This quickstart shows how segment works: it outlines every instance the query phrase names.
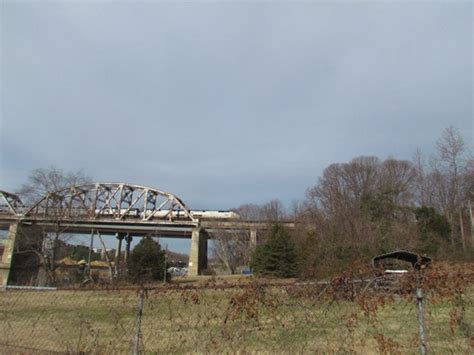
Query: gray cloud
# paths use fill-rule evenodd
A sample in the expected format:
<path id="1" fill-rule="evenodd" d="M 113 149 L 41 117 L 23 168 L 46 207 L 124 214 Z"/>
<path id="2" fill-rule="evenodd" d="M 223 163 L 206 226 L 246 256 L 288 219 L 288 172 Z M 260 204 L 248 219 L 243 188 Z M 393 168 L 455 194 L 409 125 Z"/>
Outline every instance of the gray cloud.
<path id="1" fill-rule="evenodd" d="M 362 154 L 410 158 L 416 146 L 430 153 L 442 129 L 450 124 L 458 127 L 473 148 L 472 83 L 472 6 L 471 2 L 441 3 L 248 3 L 69 2 L 43 3 L 3 1 L 2 8 L 1 174 L 0 187 L 9 190 L 17 188 L 31 169 L 55 164 L 66 169 L 83 169 L 98 180 L 137 182 L 179 194 L 189 205 L 199 208 L 227 208 L 246 202 L 260 202 L 277 197 L 288 203 L 303 196 L 306 188 L 313 184 L 326 165 Z"/>

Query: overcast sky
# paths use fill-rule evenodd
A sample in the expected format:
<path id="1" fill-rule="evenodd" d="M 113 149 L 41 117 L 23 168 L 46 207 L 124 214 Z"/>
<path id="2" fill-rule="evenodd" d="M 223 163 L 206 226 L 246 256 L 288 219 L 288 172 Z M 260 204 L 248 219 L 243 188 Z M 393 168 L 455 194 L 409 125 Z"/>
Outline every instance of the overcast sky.
<path id="1" fill-rule="evenodd" d="M 0 189 L 15 191 L 32 169 L 53 165 L 68 170 L 82 169 L 97 181 L 131 182 L 161 189 L 179 195 L 191 208 L 226 209 L 245 203 L 260 203 L 278 197 L 286 204 L 303 197 L 307 188 L 312 186 L 327 165 L 361 155 L 410 159 L 417 146 L 429 155 L 443 128 L 452 125 L 460 129 L 469 145 L 473 148 L 473 7 L 471 2 L 300 2 L 160 2 L 92 1 L 34 2 L 1 0 L 1 102 Z"/>

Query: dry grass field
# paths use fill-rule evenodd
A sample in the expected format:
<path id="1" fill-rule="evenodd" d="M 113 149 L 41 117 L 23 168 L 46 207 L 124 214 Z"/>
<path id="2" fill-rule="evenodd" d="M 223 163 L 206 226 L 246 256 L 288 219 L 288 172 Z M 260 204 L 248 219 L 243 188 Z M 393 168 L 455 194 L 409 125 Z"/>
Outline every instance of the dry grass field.
<path id="1" fill-rule="evenodd" d="M 301 352 L 414 353 L 418 350 L 418 329 L 416 307 L 413 299 L 389 296 L 361 302 L 322 296 L 320 291 L 280 286 L 253 286 L 229 289 L 222 287 L 148 290 L 144 295 L 139 347 L 144 353 L 163 352 L 174 353 L 235 351 L 250 352 Z M 129 353 L 135 346 L 139 293 L 135 290 L 86 290 L 30 291 L 9 290 L 0 292 L 0 348 L 5 352 L 92 352 L 99 353 L 120 352 Z M 426 303 L 427 346 L 432 353 L 468 353 L 473 351 L 474 307 L 474 288 L 464 295 L 462 307 L 448 300 Z"/>

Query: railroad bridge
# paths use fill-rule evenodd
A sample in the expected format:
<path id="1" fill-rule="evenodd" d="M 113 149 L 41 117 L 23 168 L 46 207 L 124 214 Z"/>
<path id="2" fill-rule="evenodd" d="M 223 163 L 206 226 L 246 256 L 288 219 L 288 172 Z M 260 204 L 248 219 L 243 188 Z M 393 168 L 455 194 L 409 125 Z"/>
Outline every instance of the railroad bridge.
<path id="1" fill-rule="evenodd" d="M 115 235 L 117 239 L 115 265 L 119 265 L 122 252 L 122 245 L 125 241 L 125 258 L 128 258 L 131 242 L 134 237 L 152 236 L 191 239 L 189 256 L 188 275 L 193 276 L 199 275 L 207 266 L 207 244 L 212 232 L 225 230 L 240 231 L 250 231 L 249 249 L 257 245 L 258 232 L 269 228 L 271 223 L 263 221 L 243 221 L 236 213 L 220 211 L 197 211 L 189 209 L 183 201 L 175 195 L 149 187 L 122 183 L 92 183 L 87 185 L 74 186 L 47 194 L 28 206 L 15 194 L 0 190 L 0 229 L 8 229 L 8 235 L 0 265 L 0 277 L 4 285 L 8 284 L 17 259 L 16 254 L 20 244 L 25 240 L 41 248 L 44 233 L 71 233 L 87 236 L 96 233 L 104 235 Z M 294 229 L 294 222 L 284 222 L 285 228 Z"/>

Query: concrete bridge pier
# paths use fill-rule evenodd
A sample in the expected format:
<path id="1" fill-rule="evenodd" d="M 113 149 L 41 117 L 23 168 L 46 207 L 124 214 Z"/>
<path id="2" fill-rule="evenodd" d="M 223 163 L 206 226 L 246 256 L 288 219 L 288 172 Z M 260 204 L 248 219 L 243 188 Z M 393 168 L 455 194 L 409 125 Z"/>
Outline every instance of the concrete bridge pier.
<path id="1" fill-rule="evenodd" d="M 126 265 L 128 265 L 129 258 L 130 254 L 131 243 L 133 239 L 133 238 L 128 232 L 125 238 L 126 244 L 125 251 L 125 255 L 124 260 Z"/>
<path id="2" fill-rule="evenodd" d="M 37 226 L 17 223 L 10 225 L 6 242 L 5 243 L 0 265 L 0 281 L 3 286 L 17 283 L 26 284 L 36 283 L 41 266 L 41 261 L 38 255 L 42 252 L 43 236 L 43 230 Z"/>
<path id="3" fill-rule="evenodd" d="M 197 276 L 201 274 L 203 270 L 207 269 L 207 257 L 208 239 L 208 235 L 206 231 L 198 227 L 192 229 L 191 245 L 190 249 L 188 271 L 188 276 Z"/>
<path id="4" fill-rule="evenodd" d="M 250 237 L 249 244 L 249 248 L 253 251 L 255 250 L 258 244 L 258 241 L 257 230 L 250 230 Z"/>
<path id="5" fill-rule="evenodd" d="M 125 237 L 125 234 L 123 233 L 116 233 L 117 243 L 117 245 L 115 257 L 115 276 L 117 277 L 120 275 L 121 271 L 121 256 L 122 242 Z"/>

